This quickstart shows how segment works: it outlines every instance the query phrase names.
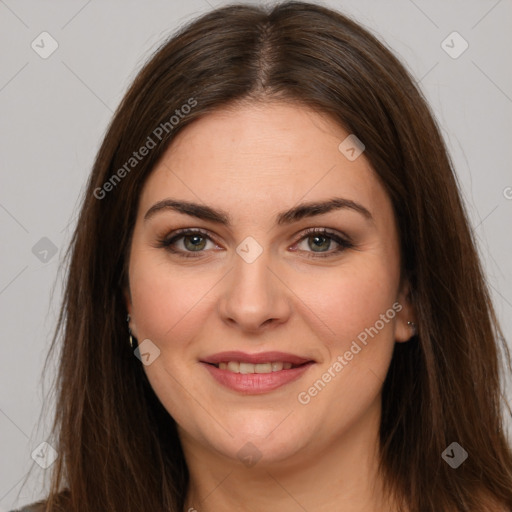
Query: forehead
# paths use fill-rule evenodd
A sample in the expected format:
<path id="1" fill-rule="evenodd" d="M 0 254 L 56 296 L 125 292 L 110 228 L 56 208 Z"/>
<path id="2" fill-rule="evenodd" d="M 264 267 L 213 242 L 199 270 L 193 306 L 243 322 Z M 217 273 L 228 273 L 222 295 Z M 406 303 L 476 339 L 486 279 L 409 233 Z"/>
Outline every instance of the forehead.
<path id="1" fill-rule="evenodd" d="M 333 196 L 341 196 L 363 203 L 372 213 L 389 207 L 389 199 L 364 154 L 351 161 L 338 147 L 350 134 L 331 118 L 304 106 L 273 102 L 261 104 L 251 104 L 213 112 L 195 121 L 180 132 L 165 153 L 149 177 L 143 189 L 140 205 L 145 212 L 153 203 L 170 196 L 233 210 L 233 217 L 242 221 L 259 213 L 277 211 L 303 201 L 325 200 Z"/>

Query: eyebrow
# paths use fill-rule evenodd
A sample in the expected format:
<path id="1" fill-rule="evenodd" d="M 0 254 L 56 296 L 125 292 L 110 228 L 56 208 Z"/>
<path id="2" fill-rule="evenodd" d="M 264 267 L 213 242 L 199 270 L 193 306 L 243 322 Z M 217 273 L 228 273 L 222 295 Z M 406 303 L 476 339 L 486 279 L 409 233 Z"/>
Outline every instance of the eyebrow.
<path id="1" fill-rule="evenodd" d="M 276 225 L 283 225 L 291 224 L 304 218 L 308 218 L 320 215 L 337 210 L 348 209 L 356 212 L 360 214 L 368 220 L 373 221 L 373 218 L 369 210 L 360 204 L 352 200 L 343 198 L 336 197 L 325 201 L 302 203 L 288 210 L 279 213 L 276 217 Z M 166 211 L 174 211 L 204 220 L 230 227 L 232 224 L 230 216 L 227 212 L 221 209 L 217 209 L 201 204 L 168 198 L 156 203 L 148 209 L 144 217 L 145 222 L 159 212 Z"/>

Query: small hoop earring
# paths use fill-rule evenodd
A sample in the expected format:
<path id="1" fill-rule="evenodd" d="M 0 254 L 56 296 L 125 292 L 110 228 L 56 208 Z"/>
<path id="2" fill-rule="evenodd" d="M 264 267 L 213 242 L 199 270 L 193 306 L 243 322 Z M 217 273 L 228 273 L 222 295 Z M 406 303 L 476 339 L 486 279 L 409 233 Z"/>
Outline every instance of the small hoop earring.
<path id="1" fill-rule="evenodd" d="M 413 322 L 409 321 L 407 322 L 408 326 L 410 326 L 414 333 L 415 335 L 416 333 L 416 324 Z"/>
<path id="2" fill-rule="evenodd" d="M 129 343 L 131 348 L 134 349 L 135 347 L 134 339 L 132 335 L 132 333 L 130 327 L 128 327 L 129 335 Z M 129 324 L 130 319 L 130 315 L 128 313 L 127 317 L 127 321 Z"/>

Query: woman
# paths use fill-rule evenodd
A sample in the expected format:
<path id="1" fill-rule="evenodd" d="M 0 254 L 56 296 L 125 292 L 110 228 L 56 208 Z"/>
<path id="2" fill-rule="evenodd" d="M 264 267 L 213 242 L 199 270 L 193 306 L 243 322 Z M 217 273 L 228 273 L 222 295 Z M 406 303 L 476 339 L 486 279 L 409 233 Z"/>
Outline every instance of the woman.
<path id="1" fill-rule="evenodd" d="M 92 511 L 331 510 L 358 511 L 498 511 L 512 508 L 512 452 L 503 431 L 500 361 L 510 361 L 490 299 L 454 174 L 438 129 L 423 98 L 403 66 L 378 40 L 350 19 L 316 4 L 291 2 L 270 9 L 237 5 L 216 10 L 193 22 L 161 47 L 138 75 L 116 113 L 95 162 L 71 247 L 69 275 L 58 331 L 63 333 L 54 444 L 59 456 L 53 467 L 51 492 L 40 510 Z"/>

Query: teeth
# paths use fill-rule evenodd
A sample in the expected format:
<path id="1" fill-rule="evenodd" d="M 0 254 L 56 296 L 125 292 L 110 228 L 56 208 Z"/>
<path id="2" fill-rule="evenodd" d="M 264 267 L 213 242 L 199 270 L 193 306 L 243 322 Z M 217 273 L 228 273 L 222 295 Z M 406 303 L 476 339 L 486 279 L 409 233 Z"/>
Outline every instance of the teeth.
<path id="1" fill-rule="evenodd" d="M 266 363 L 262 364 L 255 364 L 254 367 L 254 373 L 271 373 L 272 371 L 272 364 L 270 363 Z"/>
<path id="2" fill-rule="evenodd" d="M 249 363 L 243 363 L 241 362 L 239 366 L 239 372 L 242 374 L 255 373 L 255 369 L 256 365 Z"/>
<path id="3" fill-rule="evenodd" d="M 220 362 L 217 367 L 222 370 L 227 370 L 236 373 L 246 374 L 255 373 L 270 373 L 283 370 L 287 370 L 292 368 L 292 363 L 286 362 L 271 362 L 254 364 L 245 362 L 231 361 L 227 362 Z"/>
<path id="4" fill-rule="evenodd" d="M 233 361 L 231 361 L 227 363 L 227 368 L 228 370 L 233 372 L 238 373 L 240 372 L 240 363 Z"/>

